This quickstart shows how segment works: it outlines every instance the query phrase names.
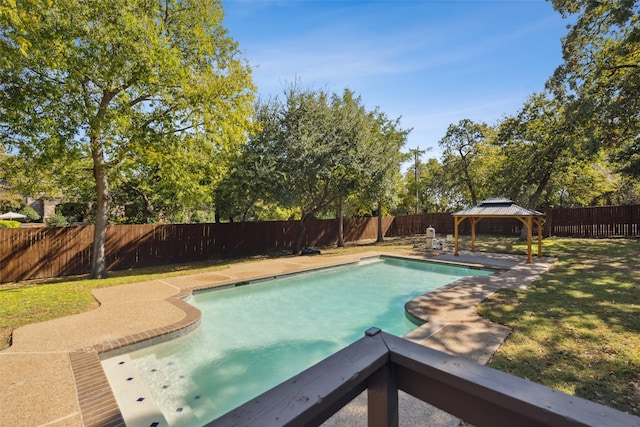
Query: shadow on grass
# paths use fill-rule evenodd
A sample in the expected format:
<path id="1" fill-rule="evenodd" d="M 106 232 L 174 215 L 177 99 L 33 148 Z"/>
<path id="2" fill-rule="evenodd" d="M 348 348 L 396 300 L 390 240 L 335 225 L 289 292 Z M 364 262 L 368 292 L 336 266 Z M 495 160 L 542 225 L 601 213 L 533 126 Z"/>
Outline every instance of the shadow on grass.
<path id="1" fill-rule="evenodd" d="M 637 256 L 640 250 L 640 242 L 629 240 L 587 240 L 551 239 L 546 248 L 550 255 L 560 258 L 558 262 L 526 291 L 501 291 L 480 306 L 481 314 L 491 320 L 512 327 L 515 331 L 494 357 L 491 366 L 572 394 L 640 416 L 640 276 L 636 273 L 640 268 L 640 261 Z"/>

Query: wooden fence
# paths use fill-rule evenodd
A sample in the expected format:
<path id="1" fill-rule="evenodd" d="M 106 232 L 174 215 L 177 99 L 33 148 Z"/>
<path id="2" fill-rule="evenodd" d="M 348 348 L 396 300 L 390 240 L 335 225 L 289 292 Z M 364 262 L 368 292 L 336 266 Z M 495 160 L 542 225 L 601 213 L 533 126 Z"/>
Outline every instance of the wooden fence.
<path id="1" fill-rule="evenodd" d="M 152 225 L 120 225 L 108 227 L 106 254 L 108 270 L 113 270 L 227 257 L 244 256 L 291 249 L 299 231 L 299 221 L 270 221 L 270 222 Z M 0 283 L 36 279 L 85 274 L 89 273 L 93 236 L 93 225 L 79 227 L 0 229 Z M 640 237 L 640 205 L 596 208 L 557 209 L 550 211 L 545 226 L 545 235 L 584 237 Z M 427 227 L 433 226 L 440 237 L 453 233 L 453 217 L 447 213 L 385 217 L 382 226 L 384 235 L 389 237 L 424 234 Z M 314 220 L 307 226 L 302 246 L 328 246 L 337 244 L 338 220 Z M 356 241 L 377 238 L 378 218 L 358 218 L 344 221 L 344 241 Z M 478 234 L 508 235 L 517 236 L 523 224 L 513 218 L 488 218 L 479 222 L 476 230 Z M 459 230 L 461 234 L 470 234 L 470 221 L 462 221 Z"/>
<path id="2" fill-rule="evenodd" d="M 267 222 L 188 224 L 152 225 L 117 225 L 108 227 L 106 252 L 107 270 L 114 270 L 208 259 L 250 255 L 290 249 L 294 244 L 299 228 L 299 221 L 273 221 Z M 0 283 L 34 279 L 85 274 L 89 273 L 94 226 L 74 226 L 61 228 L 34 228 L 0 229 Z M 303 246 L 327 246 L 337 244 L 338 220 L 313 220 L 306 228 Z M 359 218 L 345 221 L 344 234 L 346 242 L 377 238 L 377 218 Z M 383 231 L 387 233 L 394 218 L 383 218 Z"/>
<path id="3" fill-rule="evenodd" d="M 623 206 L 588 207 L 582 208 L 561 208 L 553 209 L 547 219 L 552 225 L 551 233 L 556 236 L 573 237 L 605 238 L 614 237 L 640 237 L 640 205 L 627 205 Z"/>

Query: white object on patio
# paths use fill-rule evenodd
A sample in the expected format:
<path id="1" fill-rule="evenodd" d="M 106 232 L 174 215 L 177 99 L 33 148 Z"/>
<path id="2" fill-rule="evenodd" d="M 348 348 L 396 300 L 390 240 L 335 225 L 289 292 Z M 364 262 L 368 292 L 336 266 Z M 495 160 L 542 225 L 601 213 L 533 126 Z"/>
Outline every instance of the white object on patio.
<path id="1" fill-rule="evenodd" d="M 28 217 L 25 215 L 10 211 L 0 215 L 0 220 L 10 220 L 23 219 Z"/>

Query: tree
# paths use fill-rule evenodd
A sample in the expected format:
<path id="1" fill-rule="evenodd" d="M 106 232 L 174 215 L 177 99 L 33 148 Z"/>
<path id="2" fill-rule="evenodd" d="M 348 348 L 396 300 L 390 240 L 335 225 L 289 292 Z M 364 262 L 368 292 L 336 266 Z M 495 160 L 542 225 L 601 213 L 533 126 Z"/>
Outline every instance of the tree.
<path id="1" fill-rule="evenodd" d="M 575 21 L 563 42 L 564 63 L 557 70 L 547 86 L 561 92 L 570 91 L 577 99 L 569 113 L 574 121 L 580 122 L 590 140 L 592 152 L 596 152 L 604 146 L 614 150 L 613 158 L 622 171 L 640 177 L 640 2 L 631 0 L 602 2 L 594 0 L 552 0 L 554 8 L 566 17 L 577 14 Z"/>
<path id="2" fill-rule="evenodd" d="M 282 206 L 298 208 L 301 215 L 299 232 L 292 249 L 295 254 L 300 251 L 307 224 L 318 213 L 332 204 L 339 196 L 341 189 L 337 171 L 342 166 L 340 162 L 344 149 L 339 138 L 338 117 L 332 109 L 330 95 L 323 91 L 300 90 L 297 86 L 290 86 L 285 93 L 285 100 L 281 102 L 275 100 L 260 109 L 259 119 L 262 129 L 255 139 L 256 144 L 263 150 L 259 157 L 265 160 L 272 172 L 269 181 L 269 186 L 272 190 L 271 194 Z M 333 102 L 338 102 L 334 96 Z"/>
<path id="3" fill-rule="evenodd" d="M 331 112 L 333 119 L 336 145 L 333 150 L 335 155 L 333 176 L 336 186 L 338 229 L 338 247 L 344 247 L 344 202 L 347 197 L 359 189 L 362 184 L 363 177 L 367 176 L 371 171 L 372 156 L 369 150 L 369 144 L 377 135 L 373 133 L 375 124 L 372 117 L 367 112 L 360 97 L 356 97 L 354 93 L 345 88 L 341 97 L 334 94 L 331 101 Z"/>
<path id="4" fill-rule="evenodd" d="M 425 150 L 419 150 L 419 146 L 418 148 L 410 150 L 410 154 L 414 159 L 414 178 L 415 194 L 416 198 L 415 203 L 415 215 L 419 214 L 420 210 L 420 196 L 419 185 L 420 161 L 420 155 L 425 153 Z M 429 146 L 429 151 L 431 148 Z"/>
<path id="5" fill-rule="evenodd" d="M 503 190 L 511 199 L 524 205 L 531 210 L 537 208 L 554 177 L 569 167 L 574 162 L 585 161 L 587 154 L 581 148 L 585 142 L 581 127 L 567 117 L 567 109 L 571 104 L 562 99 L 547 92 L 533 94 L 516 117 L 507 118 L 502 122 L 498 140 L 505 158 L 499 173 L 502 177 Z M 520 238 L 525 239 L 527 230 L 524 226 Z"/>
<path id="6" fill-rule="evenodd" d="M 95 186 L 94 200 L 96 208 L 91 278 L 106 277 L 105 244 L 110 208 L 110 187 L 130 175 L 145 173 L 148 167 L 163 171 L 162 180 L 175 186 L 178 200 L 196 199 L 207 193 L 203 188 L 219 177 L 224 161 L 221 157 L 243 141 L 253 95 L 249 68 L 238 56 L 237 46 L 222 26 L 223 13 L 220 1 L 176 0 L 133 1 L 129 0 L 69 0 L 62 2 L 35 2 L 24 0 L 12 0 L 0 4 L 0 138 L 36 165 L 48 165 L 61 159 L 71 165 L 85 162 L 89 164 Z M 127 163 L 135 158 L 137 164 Z"/>
<path id="7" fill-rule="evenodd" d="M 533 94 L 516 117 L 508 118 L 502 122 L 499 138 L 503 154 L 505 158 L 500 173 L 503 177 L 503 190 L 510 198 L 523 204 L 528 208 L 535 209 L 553 176 L 568 166 L 571 161 L 576 161 L 586 156 L 580 148 L 585 141 L 580 127 L 576 127 L 574 122 L 567 119 L 566 112 L 567 104 L 547 92 Z"/>
<path id="8" fill-rule="evenodd" d="M 454 190 L 455 186 L 448 180 L 442 164 L 435 158 L 429 158 L 426 163 L 419 162 L 418 193 L 420 197 L 419 211 L 424 213 L 443 212 L 451 212 L 461 209 L 462 205 L 461 196 Z M 415 172 L 412 167 L 406 171 L 403 181 L 404 188 L 403 189 L 399 208 L 395 212 L 402 215 L 410 214 L 414 212 L 416 202 L 415 198 L 416 190 Z"/>
<path id="9" fill-rule="evenodd" d="M 261 178 L 257 180 L 251 180 L 239 187 L 252 200 L 257 190 L 261 199 L 271 203 L 275 203 L 284 208 L 295 209 L 300 213 L 300 228 L 292 250 L 296 252 L 300 251 L 306 227 L 310 220 L 332 208 L 339 207 L 344 199 L 353 194 L 358 194 L 369 201 L 375 196 L 376 203 L 382 199 L 381 189 L 385 180 L 385 168 L 389 167 L 389 160 L 397 157 L 393 150 L 398 151 L 397 144 L 392 147 L 385 142 L 393 140 L 392 131 L 395 125 L 378 111 L 367 112 L 360 99 L 347 89 L 342 95 L 330 94 L 325 91 L 302 90 L 294 85 L 285 91 L 284 100 L 274 99 L 264 103 L 257 109 L 258 130 L 250 139 L 243 167 L 238 169 L 238 177 L 249 175 L 242 170 L 256 166 Z M 234 183 L 242 182 L 234 177 Z"/>
<path id="10" fill-rule="evenodd" d="M 217 218 L 225 218 L 231 220 L 238 219 L 243 222 L 251 220 L 287 218 L 291 216 L 292 211 L 282 212 L 282 216 L 278 215 L 279 205 L 279 195 L 285 193 L 286 189 L 282 187 L 283 182 L 278 171 L 278 165 L 277 158 L 267 155 L 263 138 L 252 137 L 237 155 L 232 159 L 229 170 L 216 190 L 214 195 L 216 214 Z M 276 118 L 275 112 L 268 109 L 273 106 L 267 103 L 260 106 L 262 110 L 256 115 L 266 128 L 270 128 L 268 122 Z"/>
<path id="11" fill-rule="evenodd" d="M 474 206 L 478 204 L 478 193 L 483 184 L 483 180 L 482 175 L 478 173 L 477 169 L 480 150 L 480 146 L 487 136 L 489 129 L 487 125 L 483 123 L 475 123 L 468 119 L 463 119 L 457 124 L 451 124 L 448 129 L 446 135 L 439 141 L 439 145 L 443 148 L 443 165 L 449 176 L 451 181 L 456 183 L 460 187 L 466 187 L 471 204 Z"/>
<path id="12" fill-rule="evenodd" d="M 403 153 L 402 149 L 406 142 L 411 129 L 402 129 L 399 117 L 393 121 L 377 108 L 371 114 L 373 128 L 369 138 L 365 139 L 367 165 L 363 170 L 367 172 L 362 175 L 359 196 L 360 200 L 371 204 L 375 203 L 377 207 L 376 211 L 378 218 L 378 231 L 377 242 L 383 242 L 382 222 L 383 208 L 386 204 L 390 208 L 394 208 L 399 201 L 401 177 L 401 166 L 408 158 L 408 154 Z"/>
<path id="13" fill-rule="evenodd" d="M 30 206 L 26 206 L 21 209 L 20 209 L 19 213 L 26 216 L 26 221 L 29 222 L 39 221 L 41 218 L 39 214 Z"/>
<path id="14" fill-rule="evenodd" d="M 580 159 L 575 157 L 569 159 L 554 175 L 549 183 L 546 197 L 543 206 L 551 207 L 556 206 L 562 207 L 585 206 L 611 205 L 623 180 L 620 174 L 614 173 L 611 166 L 606 160 L 604 154 L 600 156 Z"/>
<path id="15" fill-rule="evenodd" d="M 262 196 L 285 207 L 297 207 L 301 213 L 300 229 L 293 247 L 293 253 L 299 252 L 307 224 L 317 213 L 331 204 L 337 198 L 338 190 L 334 172 L 338 157 L 337 152 L 339 148 L 329 100 L 329 95 L 325 92 L 304 91 L 295 86 L 290 86 L 285 92 L 285 100 L 272 99 L 261 104 L 257 109 L 258 132 L 251 136 L 249 143 L 253 150 L 249 164 L 258 160 L 264 165 L 267 174 L 259 185 L 249 189 L 254 191 L 261 188 L 269 188 L 268 192 Z"/>

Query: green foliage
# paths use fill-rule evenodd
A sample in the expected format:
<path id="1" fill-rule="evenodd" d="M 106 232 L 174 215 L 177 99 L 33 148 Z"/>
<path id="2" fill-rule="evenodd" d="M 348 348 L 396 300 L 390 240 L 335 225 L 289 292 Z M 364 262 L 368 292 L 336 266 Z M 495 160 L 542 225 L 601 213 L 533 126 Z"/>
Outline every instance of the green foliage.
<path id="1" fill-rule="evenodd" d="M 216 214 L 220 219 L 247 221 L 265 219 L 265 212 L 270 212 L 279 207 L 279 195 L 285 190 L 281 187 L 282 183 L 278 178 L 279 174 L 285 172 L 278 169 L 277 159 L 269 156 L 264 152 L 264 148 L 260 139 L 253 136 L 237 155 L 233 158 L 228 172 L 214 193 Z M 263 111 L 261 121 L 269 120 L 270 116 Z M 259 108 L 263 109 L 268 108 L 263 104 Z M 267 213 L 266 218 L 271 215 Z"/>
<path id="2" fill-rule="evenodd" d="M 538 206 L 548 188 L 551 181 L 556 175 L 566 170 L 571 163 L 591 160 L 581 148 L 583 140 L 580 131 L 566 115 L 566 105 L 562 99 L 553 97 L 548 93 L 533 94 L 516 117 L 508 117 L 501 123 L 497 141 L 504 159 L 496 170 L 500 193 L 525 206 L 533 209 Z"/>
<path id="3" fill-rule="evenodd" d="M 640 204 L 640 182 L 634 178 L 625 176 L 622 177 L 615 193 L 609 196 L 610 204 L 612 205 L 623 204 Z"/>
<path id="4" fill-rule="evenodd" d="M 560 258 L 558 262 L 526 291 L 500 291 L 480 307 L 481 314 L 493 321 L 510 326 L 515 330 L 494 356 L 490 366 L 571 394 L 604 404 L 640 416 L 640 401 L 638 395 L 640 364 L 640 318 L 637 313 L 640 306 L 640 278 L 636 273 L 640 265 L 636 254 L 640 249 L 640 242 L 619 240 L 551 239 L 544 242 L 544 253 Z"/>
<path id="5" fill-rule="evenodd" d="M 456 190 L 456 186 L 449 179 L 449 174 L 445 173 L 444 167 L 436 158 L 429 158 L 426 163 L 418 161 L 418 179 L 419 213 L 452 212 L 460 209 L 469 201 L 465 202 Z M 415 214 L 416 196 L 415 163 L 406 172 L 402 180 L 402 184 L 406 191 L 402 193 L 400 201 L 397 207 L 391 211 L 395 215 L 404 215 Z"/>
<path id="6" fill-rule="evenodd" d="M 640 68 L 640 2 L 631 0 L 604 2 L 589 0 L 552 0 L 553 6 L 564 16 L 577 15 L 569 32 L 563 40 L 564 64 L 557 69 L 548 85 L 558 91 L 569 91 L 577 101 L 571 105 L 571 117 L 585 129 L 591 144 L 590 148 L 595 152 L 603 147 L 613 151 L 613 157 L 621 170 L 635 176 L 640 176 Z"/>
<path id="7" fill-rule="evenodd" d="M 93 202 L 96 207 L 94 259 L 91 272 L 96 278 L 105 276 L 104 242 L 110 209 L 111 189 L 140 194 L 151 211 L 198 207 L 208 202 L 213 188 L 225 171 L 227 154 L 243 143 L 249 124 L 253 91 L 249 68 L 238 56 L 237 45 L 222 26 L 223 15 L 221 1 L 177 0 L 134 2 L 126 0 L 39 2 L 19 0 L 0 5 L 0 138 L 34 167 L 42 165 L 45 171 L 59 165 L 76 177 L 65 182 L 70 185 L 84 185 L 83 178 L 93 177 Z"/>
<path id="8" fill-rule="evenodd" d="M 360 202 L 369 204 L 392 198 L 395 188 L 394 176 L 398 173 L 402 157 L 400 150 L 406 139 L 407 131 L 400 129 L 398 121 L 391 121 L 378 110 L 367 112 L 360 99 L 346 89 L 341 96 L 323 91 L 301 90 L 293 85 L 285 91 L 284 100 L 275 99 L 258 104 L 256 111 L 258 128 L 242 151 L 233 161 L 229 173 L 216 193 L 216 209 L 221 218 L 274 218 L 274 214 L 268 215 L 259 211 L 266 207 L 273 212 L 278 208 L 287 214 L 299 213 L 301 220 L 301 235 L 307 220 L 316 216 L 327 215 L 328 209 L 334 209 L 340 200 L 352 195 L 358 195 Z"/>
<path id="9" fill-rule="evenodd" d="M 14 151 L 12 155 L 0 155 L 0 169 L 4 174 L 7 185 L 6 189 L 20 195 L 19 199 L 24 200 L 24 194 L 36 198 L 49 198 L 66 194 L 71 194 L 75 197 L 80 197 L 82 193 L 88 193 L 89 191 L 81 189 L 91 182 L 91 168 L 86 165 L 68 161 L 68 159 L 49 159 L 47 164 L 30 158 Z"/>
<path id="10" fill-rule="evenodd" d="M 410 156 L 401 151 L 411 130 L 402 128 L 399 117 L 395 120 L 389 119 L 380 109 L 376 109 L 369 115 L 372 122 L 371 135 L 364 139 L 364 167 L 361 171 L 360 191 L 356 194 L 362 204 L 379 208 L 382 204 L 392 210 L 400 201 L 399 197 L 401 178 L 401 166 Z"/>
<path id="11" fill-rule="evenodd" d="M 56 212 L 60 213 L 73 222 L 86 222 L 91 223 L 91 216 L 90 207 L 86 203 L 76 202 L 78 203 L 69 202 L 67 203 L 61 203 L 56 206 Z"/>
<path id="12" fill-rule="evenodd" d="M 531 96 L 516 116 L 504 118 L 496 130 L 486 127 L 479 128 L 469 120 L 463 120 L 457 125 L 450 126 L 448 134 L 439 142 L 444 149 L 441 169 L 436 162 L 426 169 L 438 172 L 420 177 L 419 185 L 426 190 L 422 196 L 424 212 L 430 199 L 446 202 L 449 211 L 473 204 L 474 193 L 477 201 L 492 196 L 507 197 L 522 205 L 535 209 L 562 206 L 579 206 L 634 203 L 637 198 L 637 181 L 622 172 L 611 161 L 611 152 L 601 148 L 597 151 L 590 150 L 589 131 L 572 117 L 573 102 L 570 97 L 546 92 Z M 404 213 L 413 213 L 409 203 L 415 204 L 415 179 L 407 175 L 405 183 Z M 430 209 L 438 209 L 439 204 L 432 204 Z"/>
<path id="13" fill-rule="evenodd" d="M 4 212 L 11 211 L 18 211 L 23 204 L 23 197 L 16 193 L 9 191 L 0 191 L 0 211 Z"/>
<path id="14" fill-rule="evenodd" d="M 29 222 L 39 221 L 41 218 L 39 214 L 31 207 L 29 206 L 25 206 L 18 212 L 21 214 L 27 216 L 26 220 Z"/>
<path id="15" fill-rule="evenodd" d="M 49 227 L 64 227 L 69 225 L 66 217 L 60 213 L 57 212 L 45 218 L 45 224 Z"/>
<path id="16" fill-rule="evenodd" d="M 19 228 L 21 224 L 19 221 L 9 220 L 0 220 L 0 228 Z"/>
<path id="17" fill-rule="evenodd" d="M 463 119 L 456 125 L 450 125 L 445 136 L 438 143 L 443 149 L 443 168 L 451 185 L 455 187 L 459 193 L 464 194 L 470 205 L 477 205 L 480 200 L 492 195 L 484 193 L 486 175 L 482 173 L 482 146 L 486 144 L 491 131 L 485 123 L 475 123 L 468 119 Z"/>
<path id="18" fill-rule="evenodd" d="M 614 173 L 604 156 L 595 157 L 591 159 L 582 161 L 575 159 L 570 159 L 562 170 L 558 171 L 550 181 L 544 203 L 545 206 L 554 207 L 569 207 L 620 204 L 615 202 L 615 196 L 619 191 L 623 180 L 620 174 Z"/>

